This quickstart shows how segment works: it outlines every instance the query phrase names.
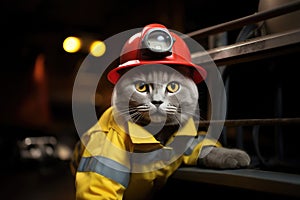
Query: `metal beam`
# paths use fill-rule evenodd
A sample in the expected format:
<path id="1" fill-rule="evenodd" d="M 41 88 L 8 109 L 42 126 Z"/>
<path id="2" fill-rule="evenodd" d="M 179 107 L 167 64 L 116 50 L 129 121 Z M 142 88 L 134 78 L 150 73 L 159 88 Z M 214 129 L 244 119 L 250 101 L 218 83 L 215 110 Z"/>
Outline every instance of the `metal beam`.
<path id="1" fill-rule="evenodd" d="M 262 36 L 251 39 L 241 42 L 236 43 L 228 46 L 219 47 L 206 51 L 197 52 L 192 54 L 193 63 L 194 62 L 200 65 L 214 61 L 218 65 L 227 65 L 234 64 L 271 57 L 290 53 L 300 51 L 300 29 L 296 29 L 290 31 Z"/>
<path id="2" fill-rule="evenodd" d="M 251 15 L 240 18 L 213 26 L 202 29 L 186 34 L 187 37 L 191 37 L 195 39 L 196 40 L 218 33 L 223 32 L 241 27 L 245 25 L 254 23 L 258 22 L 275 17 L 292 12 L 296 11 L 300 9 L 300 1 L 293 1 L 293 2 L 282 5 L 275 8 L 264 11 L 259 12 Z"/>
<path id="3" fill-rule="evenodd" d="M 210 120 L 204 121 L 198 121 L 199 127 L 207 127 L 210 125 L 220 125 L 224 124 L 224 126 L 229 126 L 233 127 L 242 126 L 249 126 L 260 125 L 265 126 L 284 125 L 299 124 L 300 126 L 300 118 L 272 118 L 268 119 L 247 119 L 227 120 L 214 120 L 208 121 Z"/>
<path id="4" fill-rule="evenodd" d="M 286 195 L 292 197 L 300 197 L 300 175 L 295 174 L 291 174 L 279 172 L 266 171 L 255 169 L 244 169 L 222 170 L 203 169 L 194 167 L 181 167 L 173 174 L 172 179 L 191 181 L 201 183 L 207 183 L 216 185 L 227 186 L 252 190 L 257 191 L 268 192 L 273 194 L 277 194 Z"/>

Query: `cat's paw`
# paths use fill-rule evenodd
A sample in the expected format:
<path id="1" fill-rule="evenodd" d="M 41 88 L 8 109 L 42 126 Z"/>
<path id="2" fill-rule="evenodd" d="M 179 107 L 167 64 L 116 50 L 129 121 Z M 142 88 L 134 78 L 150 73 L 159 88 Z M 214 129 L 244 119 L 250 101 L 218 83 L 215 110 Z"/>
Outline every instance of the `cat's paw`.
<path id="1" fill-rule="evenodd" d="M 240 168 L 249 166 L 251 161 L 250 157 L 245 151 L 238 149 L 233 149 L 221 147 L 214 147 L 209 149 L 209 153 L 204 157 L 200 159 L 203 161 L 201 161 L 204 166 L 212 168 L 219 168 L 224 169 L 229 168 L 233 169 L 236 168 Z"/>

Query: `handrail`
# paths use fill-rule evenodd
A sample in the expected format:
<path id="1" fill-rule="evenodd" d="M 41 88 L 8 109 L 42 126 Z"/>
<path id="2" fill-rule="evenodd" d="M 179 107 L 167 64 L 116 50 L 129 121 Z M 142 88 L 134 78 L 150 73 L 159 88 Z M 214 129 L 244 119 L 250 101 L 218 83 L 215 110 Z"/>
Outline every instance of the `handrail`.
<path id="1" fill-rule="evenodd" d="M 195 40 L 206 37 L 210 35 L 218 33 L 223 32 L 244 26 L 245 25 L 254 23 L 268 19 L 275 17 L 292 12 L 299 10 L 300 10 L 300 1 L 295 1 L 275 8 L 264 11 L 258 12 L 254 14 L 250 15 L 230 21 L 213 26 L 212 26 L 195 31 L 189 33 L 184 36 L 183 39 L 186 37 L 191 37 L 195 39 Z"/>
<path id="2" fill-rule="evenodd" d="M 271 194 L 278 195 L 285 195 L 281 197 L 284 199 L 295 199 L 300 197 L 300 175 L 296 174 L 292 174 L 273 171 L 268 171 L 256 169 L 231 169 L 217 170 L 192 167 L 185 166 L 180 168 L 175 172 L 171 178 L 171 180 L 190 181 L 197 183 L 203 183 L 216 185 L 223 186 L 229 186 L 235 188 L 241 188 L 254 191 L 266 192 Z"/>
<path id="3" fill-rule="evenodd" d="M 212 62 L 213 61 L 217 66 L 228 65 L 233 63 L 237 64 L 242 62 L 256 60 L 262 58 L 274 57 L 275 56 L 285 54 L 292 52 L 299 51 L 300 47 L 300 29 L 291 30 L 279 33 L 275 33 L 257 37 L 249 39 L 246 41 L 238 42 L 234 44 L 214 48 L 207 51 L 202 51 L 196 52 L 191 55 L 194 63 L 201 65 Z M 272 51 L 272 53 L 269 52 Z"/>
<path id="4" fill-rule="evenodd" d="M 300 118 L 270 118 L 268 119 L 247 119 L 227 120 L 211 120 L 199 121 L 198 125 L 200 126 L 198 127 L 207 127 L 210 125 L 217 125 L 224 124 L 224 126 L 244 126 L 263 125 L 267 126 L 274 125 L 282 125 L 299 124 L 300 126 Z"/>

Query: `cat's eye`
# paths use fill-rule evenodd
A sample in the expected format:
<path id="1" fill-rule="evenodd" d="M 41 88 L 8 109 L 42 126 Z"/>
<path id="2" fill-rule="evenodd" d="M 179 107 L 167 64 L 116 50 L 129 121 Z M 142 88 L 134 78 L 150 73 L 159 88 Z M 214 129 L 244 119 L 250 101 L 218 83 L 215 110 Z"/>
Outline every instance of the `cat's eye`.
<path id="1" fill-rule="evenodd" d="M 145 82 L 141 81 L 139 81 L 135 83 L 135 89 L 139 92 L 147 92 L 148 90 L 148 86 Z"/>
<path id="2" fill-rule="evenodd" d="M 167 91 L 171 93 L 173 93 L 178 91 L 180 87 L 179 83 L 175 82 L 170 82 L 167 86 Z"/>

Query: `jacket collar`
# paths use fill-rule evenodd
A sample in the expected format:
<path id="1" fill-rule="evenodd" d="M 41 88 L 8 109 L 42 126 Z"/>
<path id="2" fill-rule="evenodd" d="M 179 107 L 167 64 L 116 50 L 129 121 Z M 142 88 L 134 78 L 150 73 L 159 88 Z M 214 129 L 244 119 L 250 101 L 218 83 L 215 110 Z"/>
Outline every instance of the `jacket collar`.
<path id="1" fill-rule="evenodd" d="M 157 140 L 155 138 L 152 134 L 142 127 L 134 123 L 130 122 L 128 122 L 128 129 L 129 135 L 133 144 L 157 144 L 161 143 Z M 174 132 L 174 137 L 181 136 L 196 136 L 197 134 L 197 132 L 194 121 L 191 117 L 184 126 L 175 133 Z"/>
<path id="2" fill-rule="evenodd" d="M 143 127 L 129 121 L 127 124 L 128 124 L 128 129 L 124 127 L 120 126 L 114 121 L 113 113 L 113 109 L 114 108 L 110 107 L 103 114 L 99 121 L 100 126 L 103 131 L 107 131 L 109 130 L 109 126 L 112 127 L 125 137 L 127 136 L 126 132 L 130 133 L 128 134 L 133 144 L 159 144 L 161 143 L 157 140 L 155 138 L 152 134 L 145 129 Z M 176 132 L 173 136 L 197 136 L 197 132 L 194 121 L 191 117 L 184 126 Z M 127 130 L 129 131 L 124 131 Z"/>

